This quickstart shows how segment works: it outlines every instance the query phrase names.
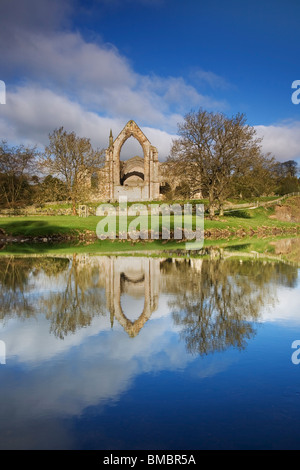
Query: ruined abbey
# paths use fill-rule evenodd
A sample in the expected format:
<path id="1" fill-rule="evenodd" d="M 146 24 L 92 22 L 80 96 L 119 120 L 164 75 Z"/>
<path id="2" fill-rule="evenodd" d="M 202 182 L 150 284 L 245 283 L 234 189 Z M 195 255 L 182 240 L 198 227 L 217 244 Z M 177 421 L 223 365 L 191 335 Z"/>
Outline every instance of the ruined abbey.
<path id="1" fill-rule="evenodd" d="M 162 199 L 161 190 L 166 184 L 164 176 L 164 163 L 158 162 L 158 152 L 134 121 L 130 120 L 119 134 L 115 140 L 110 130 L 109 145 L 106 151 L 104 168 L 98 172 L 97 187 L 94 196 L 100 201 L 118 201 L 120 196 L 126 196 L 128 201 L 147 201 Z M 123 145 L 130 137 L 134 137 L 141 145 L 143 152 L 143 157 L 135 156 L 125 161 L 120 161 L 120 153 Z"/>

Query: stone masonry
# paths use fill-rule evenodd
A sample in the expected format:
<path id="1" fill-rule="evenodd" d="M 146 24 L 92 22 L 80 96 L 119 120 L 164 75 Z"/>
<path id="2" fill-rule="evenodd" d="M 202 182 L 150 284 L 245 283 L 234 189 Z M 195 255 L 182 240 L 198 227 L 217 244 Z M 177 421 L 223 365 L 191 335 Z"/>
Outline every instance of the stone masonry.
<path id="1" fill-rule="evenodd" d="M 114 141 L 110 131 L 109 146 L 106 151 L 105 165 L 103 169 L 99 171 L 98 186 L 98 192 L 97 196 L 98 200 L 114 202 L 119 200 L 119 196 L 127 196 L 127 201 L 148 201 L 160 199 L 160 182 L 158 153 L 156 147 L 152 146 L 150 142 L 134 121 L 130 120 Z M 120 161 L 120 154 L 122 146 L 131 136 L 137 139 L 143 150 L 144 158 L 138 157 L 134 157 L 124 162 Z"/>

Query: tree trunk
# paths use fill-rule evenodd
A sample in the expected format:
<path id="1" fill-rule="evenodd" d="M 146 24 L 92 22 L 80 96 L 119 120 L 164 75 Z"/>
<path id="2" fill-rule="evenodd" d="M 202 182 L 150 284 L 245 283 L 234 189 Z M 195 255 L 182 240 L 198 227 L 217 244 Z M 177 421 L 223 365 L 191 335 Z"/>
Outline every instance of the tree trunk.
<path id="1" fill-rule="evenodd" d="M 215 214 L 215 208 L 214 201 L 213 192 L 211 189 L 209 192 L 209 212 L 210 218 L 214 218 Z"/>
<path id="2" fill-rule="evenodd" d="M 210 204 L 209 209 L 210 218 L 214 218 L 215 214 L 215 208 L 213 204 Z"/>
<path id="3" fill-rule="evenodd" d="M 224 209 L 223 204 L 220 204 L 219 211 L 219 216 L 224 216 Z"/>
<path id="4" fill-rule="evenodd" d="M 76 216 L 77 215 L 76 208 L 76 201 L 74 200 L 72 200 L 72 215 Z"/>

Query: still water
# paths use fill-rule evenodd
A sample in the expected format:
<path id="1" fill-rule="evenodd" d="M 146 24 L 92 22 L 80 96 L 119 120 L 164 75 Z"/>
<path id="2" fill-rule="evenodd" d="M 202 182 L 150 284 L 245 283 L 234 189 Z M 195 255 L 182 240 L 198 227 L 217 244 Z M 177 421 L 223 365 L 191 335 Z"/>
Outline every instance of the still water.
<path id="1" fill-rule="evenodd" d="M 107 449 L 185 450 L 208 449 L 300 449 L 300 365 L 292 363 L 292 342 L 300 339 L 300 281 L 298 265 L 276 259 L 221 255 L 211 252 L 209 256 L 192 259 L 181 258 L 78 255 L 38 257 L 4 257 L 0 258 L 0 437 L 0 449 Z"/>

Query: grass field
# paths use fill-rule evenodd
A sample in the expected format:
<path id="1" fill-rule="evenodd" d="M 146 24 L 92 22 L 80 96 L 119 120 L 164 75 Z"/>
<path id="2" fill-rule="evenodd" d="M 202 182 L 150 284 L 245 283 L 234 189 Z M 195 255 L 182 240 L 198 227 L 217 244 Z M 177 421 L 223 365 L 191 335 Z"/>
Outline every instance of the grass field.
<path id="1" fill-rule="evenodd" d="M 17 216 L 13 217 L 0 217 L 0 228 L 4 230 L 7 235 L 17 236 L 32 237 L 59 235 L 74 235 L 88 231 L 96 233 L 96 227 L 101 218 L 94 216 L 83 218 L 76 216 Z M 261 208 L 263 207 L 252 210 L 237 210 L 228 213 L 216 220 L 211 220 L 205 217 L 204 229 L 209 231 L 218 230 L 227 230 L 233 234 L 240 230 L 250 232 L 259 228 L 264 227 L 272 228 L 276 227 L 283 230 L 297 227 L 298 224 L 287 222 L 282 222 L 269 217 L 275 213 L 273 207 Z M 134 220 L 134 217 L 128 217 L 128 224 Z M 175 218 L 171 215 L 171 228 Z M 149 217 L 149 228 L 151 227 Z"/>
<path id="2" fill-rule="evenodd" d="M 64 242 L 60 243 L 19 243 L 8 244 L 0 250 L 0 257 L 15 256 L 27 257 L 52 256 L 58 257 L 63 256 L 90 255 L 141 256 L 177 258 L 178 257 L 188 258 L 199 257 L 199 250 L 186 251 L 184 242 L 177 243 L 171 240 L 164 243 L 160 241 L 134 243 L 129 241 L 116 241 L 112 242 L 107 240 L 103 241 L 97 240 L 96 242 L 88 243 L 78 242 L 68 243 Z M 243 260 L 247 258 L 282 262 L 291 262 L 300 266 L 300 241 L 298 237 L 267 237 L 261 238 L 254 236 L 242 238 L 232 237 L 228 239 L 214 240 L 205 240 L 203 248 L 200 253 L 201 258 L 211 257 L 211 250 L 217 255 L 227 258 Z M 290 247 L 284 254 L 276 253 L 275 247 L 279 244 Z"/>

